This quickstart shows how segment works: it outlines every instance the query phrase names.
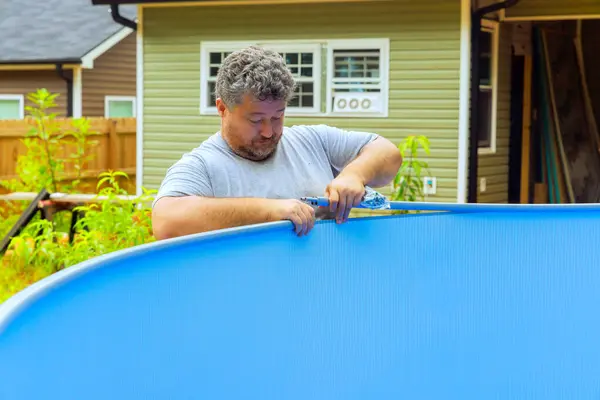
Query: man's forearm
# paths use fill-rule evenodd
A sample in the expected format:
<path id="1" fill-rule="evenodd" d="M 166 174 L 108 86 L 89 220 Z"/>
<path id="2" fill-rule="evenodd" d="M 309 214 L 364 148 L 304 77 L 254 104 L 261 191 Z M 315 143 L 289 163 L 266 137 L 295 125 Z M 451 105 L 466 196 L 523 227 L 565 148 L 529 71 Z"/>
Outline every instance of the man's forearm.
<path id="1" fill-rule="evenodd" d="M 219 199 L 190 196 L 178 198 L 164 198 L 158 201 L 153 210 L 153 227 L 154 235 L 159 239 L 163 239 L 233 227 L 274 221 L 270 200 L 257 198 L 223 198 Z"/>
<path id="2" fill-rule="evenodd" d="M 360 177 L 364 184 L 375 188 L 384 186 L 393 180 L 402 164 L 402 159 L 400 151 L 393 143 L 384 138 L 380 137 L 363 148 L 357 157 L 345 167 L 341 174 L 351 174 Z"/>

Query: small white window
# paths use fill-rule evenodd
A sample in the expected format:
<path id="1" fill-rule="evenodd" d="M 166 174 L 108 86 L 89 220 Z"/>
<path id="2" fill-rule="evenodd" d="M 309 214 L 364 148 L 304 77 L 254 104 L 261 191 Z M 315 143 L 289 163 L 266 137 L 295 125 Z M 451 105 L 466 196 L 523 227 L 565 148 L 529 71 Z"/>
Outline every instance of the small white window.
<path id="1" fill-rule="evenodd" d="M 321 112 L 321 46 L 317 44 L 287 44 L 275 42 L 257 42 L 255 43 L 203 43 L 201 51 L 201 71 L 200 110 L 202 114 L 213 114 L 217 113 L 216 106 L 215 87 L 216 77 L 223 60 L 232 52 L 253 44 L 278 51 L 284 58 L 287 66 L 293 74 L 297 84 L 295 95 L 288 105 L 286 111 L 287 115 L 315 114 Z"/>
<path id="2" fill-rule="evenodd" d="M 136 117 L 136 98 L 131 96 L 105 96 L 105 118 L 129 118 Z"/>
<path id="3" fill-rule="evenodd" d="M 9 120 L 24 119 L 24 95 L 10 95 L 0 94 L 0 120 Z"/>
<path id="4" fill-rule="evenodd" d="M 478 138 L 479 154 L 495 153 L 496 149 L 497 96 L 498 56 L 499 24 L 493 21 L 484 20 L 481 28 L 479 42 L 480 49 L 479 54 L 479 103 L 478 126 L 477 132 Z"/>
<path id="5" fill-rule="evenodd" d="M 352 40 L 335 40 L 328 42 L 328 66 L 327 113 L 333 115 L 342 115 L 352 117 L 386 117 L 388 113 L 389 39 L 354 39 Z"/>

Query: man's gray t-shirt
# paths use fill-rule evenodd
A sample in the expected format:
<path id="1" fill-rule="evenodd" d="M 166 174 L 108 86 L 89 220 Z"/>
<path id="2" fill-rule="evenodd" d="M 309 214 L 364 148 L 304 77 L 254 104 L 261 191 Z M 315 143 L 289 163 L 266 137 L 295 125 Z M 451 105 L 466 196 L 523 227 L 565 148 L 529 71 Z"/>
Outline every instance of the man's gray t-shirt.
<path id="1" fill-rule="evenodd" d="M 155 202 L 162 197 L 199 196 L 220 198 L 249 197 L 280 199 L 299 199 L 305 196 L 324 196 L 327 185 L 339 174 L 343 168 L 355 158 L 363 147 L 377 138 L 378 134 L 356 131 L 349 131 L 325 125 L 300 125 L 285 128 L 275 153 L 269 159 L 259 162 L 247 160 L 235 154 L 228 145 L 219 132 L 213 135 L 179 160 L 169 168 L 157 194 Z"/>

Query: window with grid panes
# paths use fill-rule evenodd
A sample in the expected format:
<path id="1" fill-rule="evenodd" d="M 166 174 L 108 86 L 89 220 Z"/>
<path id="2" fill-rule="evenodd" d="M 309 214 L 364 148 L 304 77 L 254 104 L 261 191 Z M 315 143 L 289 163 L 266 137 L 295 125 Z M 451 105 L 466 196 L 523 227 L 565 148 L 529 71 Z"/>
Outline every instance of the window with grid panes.
<path id="1" fill-rule="evenodd" d="M 209 66 L 208 71 L 209 71 L 207 79 L 208 85 L 207 84 L 208 90 L 206 94 L 205 94 L 208 98 L 208 107 L 215 107 L 216 98 L 215 93 L 216 78 L 220 67 L 223 61 L 232 51 L 222 52 L 211 51 L 209 54 Z"/>
<path id="2" fill-rule="evenodd" d="M 335 114 L 343 114 L 351 116 L 362 116 L 385 115 L 387 111 L 387 82 L 385 61 L 388 57 L 386 44 L 384 40 L 373 40 L 366 44 L 359 40 L 353 41 L 333 42 L 330 46 L 330 61 L 333 65 L 329 69 L 330 91 L 328 100 L 331 111 Z"/>
<path id="3" fill-rule="evenodd" d="M 288 68 L 295 78 L 297 85 L 294 97 L 288 105 L 287 112 L 293 114 L 294 111 L 313 111 L 319 107 L 320 99 L 317 84 L 317 79 L 320 72 L 318 69 L 320 64 L 316 62 L 319 55 L 317 51 L 310 49 L 300 49 L 296 50 L 292 48 L 283 50 L 279 50 L 275 47 L 284 59 Z M 216 79 L 218 71 L 224 60 L 233 51 L 227 51 L 209 50 L 207 54 L 208 62 L 206 77 L 202 77 L 206 81 L 205 88 L 206 104 L 205 111 L 210 111 L 215 110 L 215 104 L 216 100 L 215 91 Z"/>
<path id="4" fill-rule="evenodd" d="M 310 52 L 285 52 L 281 53 L 285 60 L 287 66 L 293 75 L 297 83 L 297 87 L 295 92 L 295 96 L 289 103 L 289 108 L 312 109 L 315 105 L 316 101 L 315 96 L 315 89 L 314 78 L 315 74 L 314 67 L 314 55 Z"/>

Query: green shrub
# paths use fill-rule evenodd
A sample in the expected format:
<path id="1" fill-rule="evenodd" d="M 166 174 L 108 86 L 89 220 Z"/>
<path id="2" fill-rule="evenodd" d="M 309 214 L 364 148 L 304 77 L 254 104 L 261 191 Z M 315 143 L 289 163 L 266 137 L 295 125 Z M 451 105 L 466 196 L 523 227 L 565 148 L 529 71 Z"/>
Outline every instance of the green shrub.
<path id="1" fill-rule="evenodd" d="M 427 171 L 431 177 L 428 163 L 418 158 L 419 148 L 420 146 L 427 156 L 430 154 L 430 150 L 429 139 L 425 136 L 421 136 L 410 135 L 404 140 L 398 146 L 403 158 L 402 164 L 393 182 L 393 192 L 391 198 L 395 201 L 424 201 L 424 184 L 422 172 Z"/>
<path id="2" fill-rule="evenodd" d="M 122 171 L 108 171 L 100 174 L 96 187 L 97 201 L 74 208 L 81 216 L 75 226 L 75 233 L 72 243 L 68 240 L 72 211 L 61 211 L 54 215 L 51 221 L 41 219 L 37 215 L 18 237 L 13 238 L 5 254 L 0 257 L 0 302 L 33 283 L 63 269 L 97 256 L 154 241 L 152 232 L 150 203 L 154 192 L 143 189 L 143 195 L 124 200 L 118 196 L 128 197 L 128 193 L 120 185 L 120 181 L 129 177 Z M 88 155 L 90 147 L 98 143 L 90 139 L 95 133 L 89 130 L 89 122 L 86 118 L 72 119 L 72 129 L 60 129 L 55 119 L 57 114 L 47 112 L 54 106 L 55 95 L 42 89 L 29 95 L 29 99 L 36 107 L 27 107 L 28 115 L 32 122 L 32 128 L 23 141 L 27 151 L 18 158 L 17 169 L 18 178 L 0 183 L 9 192 L 19 191 L 38 192 L 44 188 L 51 192 L 76 193 L 81 183 L 82 171 L 92 158 Z M 27 206 L 28 202 L 5 202 L 0 207 L 0 235 L 4 236 L 14 224 Z M 63 151 L 67 140 L 75 145 L 75 151 L 66 158 L 60 158 L 59 154 Z M 70 164 L 75 172 L 73 179 L 65 179 L 65 170 Z"/>

